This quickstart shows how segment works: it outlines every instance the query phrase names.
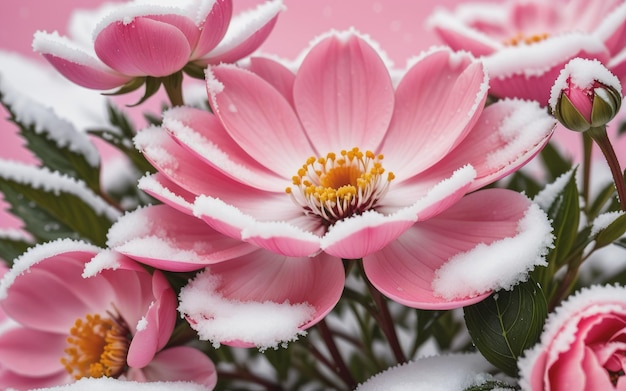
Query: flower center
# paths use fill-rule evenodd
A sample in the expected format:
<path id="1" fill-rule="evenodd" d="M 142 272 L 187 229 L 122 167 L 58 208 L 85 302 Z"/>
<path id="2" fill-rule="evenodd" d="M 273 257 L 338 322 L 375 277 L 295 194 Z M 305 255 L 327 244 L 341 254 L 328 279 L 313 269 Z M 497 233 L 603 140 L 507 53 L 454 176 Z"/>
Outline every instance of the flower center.
<path id="1" fill-rule="evenodd" d="M 69 346 L 65 350 L 66 356 L 61 361 L 68 373 L 77 380 L 84 377 L 119 377 L 126 367 L 126 359 L 130 341 L 130 331 L 121 317 L 102 318 L 99 314 L 94 315 L 88 314 L 84 319 L 78 318 L 70 331 L 67 341 Z"/>
<path id="2" fill-rule="evenodd" d="M 363 152 L 356 147 L 350 150 L 342 150 L 339 155 L 333 152 L 328 153 L 325 157 L 310 157 L 298 171 L 297 175 L 292 178 L 292 182 L 295 188 L 287 187 L 286 192 L 291 196 L 295 203 L 301 206 L 307 214 L 314 214 L 320 216 L 329 225 L 349 216 L 362 213 L 373 208 L 376 204 L 387 192 L 391 181 L 396 177 L 390 172 L 384 175 L 385 170 L 382 166 L 383 154 L 376 155 L 371 151 Z"/>
<path id="3" fill-rule="evenodd" d="M 509 39 L 504 41 L 504 46 L 516 46 L 524 44 L 528 45 L 542 41 L 549 37 L 548 33 L 537 34 L 531 35 L 526 35 L 521 32 Z"/>

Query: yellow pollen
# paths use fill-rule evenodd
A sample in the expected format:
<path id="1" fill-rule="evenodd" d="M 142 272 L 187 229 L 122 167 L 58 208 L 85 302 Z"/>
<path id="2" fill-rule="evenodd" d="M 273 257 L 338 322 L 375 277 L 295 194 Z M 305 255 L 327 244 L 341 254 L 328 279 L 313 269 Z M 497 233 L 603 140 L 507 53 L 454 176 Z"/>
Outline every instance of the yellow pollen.
<path id="1" fill-rule="evenodd" d="M 108 318 L 102 318 L 99 314 L 94 315 L 88 314 L 84 319 L 78 318 L 69 333 L 67 340 L 68 346 L 65 350 L 66 356 L 60 359 L 67 372 L 77 380 L 84 377 L 119 377 L 126 368 L 126 359 L 130 342 L 128 329 L 124 322 L 121 318 L 112 319 Z"/>
<path id="2" fill-rule="evenodd" d="M 520 32 L 517 35 L 503 42 L 505 46 L 516 46 L 524 44 L 528 45 L 539 42 L 543 41 L 549 37 L 549 33 L 536 34 L 528 36 Z"/>
<path id="3" fill-rule="evenodd" d="M 390 172 L 384 177 L 385 170 L 382 165 L 383 155 L 368 150 L 363 152 L 356 147 L 349 150 L 343 150 L 338 153 L 330 152 L 324 157 L 309 157 L 304 165 L 297 170 L 297 175 L 292 178 L 293 187 L 287 187 L 286 191 L 298 205 L 302 206 L 306 214 L 312 213 L 318 215 L 324 219 L 326 223 L 330 224 L 349 216 L 362 213 L 373 208 L 388 190 L 390 182 L 396 177 Z"/>

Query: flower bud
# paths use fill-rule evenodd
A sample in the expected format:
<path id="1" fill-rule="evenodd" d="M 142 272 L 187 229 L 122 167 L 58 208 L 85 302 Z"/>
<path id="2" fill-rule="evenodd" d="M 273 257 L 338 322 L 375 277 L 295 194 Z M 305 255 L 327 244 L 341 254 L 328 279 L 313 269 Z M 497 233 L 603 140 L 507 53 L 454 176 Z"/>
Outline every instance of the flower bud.
<path id="1" fill-rule="evenodd" d="M 621 85 L 618 79 L 597 60 L 574 58 L 564 67 L 552 88 L 549 103 L 551 112 L 560 123 L 571 130 L 584 132 L 591 128 L 604 126 L 615 117 L 621 106 Z"/>

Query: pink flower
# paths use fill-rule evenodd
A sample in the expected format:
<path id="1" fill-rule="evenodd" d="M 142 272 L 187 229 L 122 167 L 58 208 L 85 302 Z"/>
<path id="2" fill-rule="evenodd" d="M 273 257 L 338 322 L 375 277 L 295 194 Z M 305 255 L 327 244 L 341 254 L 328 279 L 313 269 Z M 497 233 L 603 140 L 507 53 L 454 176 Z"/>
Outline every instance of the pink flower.
<path id="1" fill-rule="evenodd" d="M 582 131 L 606 125 L 609 121 L 615 117 L 621 106 L 621 85 L 618 79 L 599 62 L 595 60 L 576 58 L 568 62 L 559 75 L 552 88 L 549 106 L 552 112 L 559 121 L 570 130 Z"/>
<path id="2" fill-rule="evenodd" d="M 626 44 L 626 4 L 619 0 L 595 1 L 580 0 L 558 1 L 526 0 L 511 0 L 500 3 L 473 3 L 460 5 L 453 13 L 440 9 L 430 18 L 429 23 L 444 42 L 456 50 L 467 50 L 477 56 L 483 56 L 491 79 L 490 86 L 492 94 L 498 97 L 517 97 L 536 100 L 543 105 L 547 104 L 552 84 L 565 64 L 574 57 L 596 58 L 619 76 L 626 75 L 623 71 L 626 52 L 622 50 Z"/>
<path id="3" fill-rule="evenodd" d="M 105 252 L 91 245 L 65 239 L 33 247 L 16 260 L 12 268 L 4 277 L 0 286 L 1 305 L 6 315 L 18 323 L 0 334 L 0 367 L 8 369 L 13 376 L 0 376 L 2 389 L 10 388 L 27 389 L 65 384 L 84 377 L 111 377 L 139 381 L 191 381 L 213 387 L 216 381 L 215 367 L 206 355 L 194 348 L 183 346 L 164 348 L 170 337 L 176 321 L 176 295 L 161 272 L 157 271 L 152 275 L 139 265 L 120 254 Z"/>
<path id="4" fill-rule="evenodd" d="M 526 352 L 524 357 L 519 362 L 522 390 L 528 391 L 591 390 L 626 390 L 624 358 L 626 354 L 626 288 L 619 286 L 595 286 L 590 288 L 585 288 L 572 296 L 551 314 L 546 322 L 540 343 Z"/>
<path id="5" fill-rule="evenodd" d="M 396 301 L 421 308 L 451 308 L 478 301 L 489 290 L 513 284 L 542 259 L 550 232 L 545 216 L 522 195 L 508 190 L 474 191 L 520 167 L 544 146 L 554 126 L 554 120 L 535 103 L 513 100 L 499 102 L 483 109 L 489 85 L 482 64 L 467 54 L 438 48 L 418 58 L 395 87 L 381 55 L 356 32 L 334 33 L 320 39 L 305 56 L 296 74 L 270 59 L 253 58 L 250 66 L 257 74 L 231 65 L 218 65 L 207 70 L 207 86 L 214 115 L 184 106 L 165 112 L 162 128 L 145 129 L 134 140 L 159 172 L 143 181 L 142 188 L 180 211 L 200 217 L 213 230 L 225 236 L 273 252 L 276 256 L 363 259 L 366 273 L 375 286 Z M 154 226 L 184 234 L 179 238 L 168 236 L 181 245 L 200 236 L 182 223 L 172 222 L 177 227 L 163 228 L 172 219 L 158 219 L 167 209 L 153 210 Z M 180 263 L 180 259 L 136 252 L 131 256 L 160 265 Z M 526 243 L 508 264 L 499 261 L 499 250 L 522 241 Z M 471 277 L 458 270 L 477 267 L 486 274 Z M 123 240 L 108 245 L 124 253 Z M 275 284 L 292 285 L 287 274 Z M 119 227 L 129 238 L 135 236 L 130 229 L 123 230 Z M 217 262 L 206 256 L 204 262 Z"/>
<path id="6" fill-rule="evenodd" d="M 32 48 L 42 54 L 62 74 L 76 84 L 92 89 L 107 90 L 128 84 L 136 88 L 142 84 L 142 77 L 165 77 L 184 70 L 188 73 L 197 75 L 206 64 L 236 61 L 253 52 L 266 38 L 276 22 L 277 16 L 283 7 L 281 0 L 268 2 L 231 20 L 232 0 L 194 0 L 171 2 L 152 1 L 133 1 L 123 4 L 108 5 L 102 8 L 111 11 L 94 27 L 92 48 L 80 45 L 80 37 L 74 42 L 55 33 L 36 32 Z"/>

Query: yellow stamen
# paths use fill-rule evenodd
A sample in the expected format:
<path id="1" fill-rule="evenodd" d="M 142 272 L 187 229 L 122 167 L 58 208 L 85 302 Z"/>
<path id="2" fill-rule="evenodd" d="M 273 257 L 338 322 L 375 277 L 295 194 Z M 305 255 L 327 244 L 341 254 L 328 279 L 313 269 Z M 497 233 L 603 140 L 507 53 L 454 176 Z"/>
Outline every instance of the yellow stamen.
<path id="1" fill-rule="evenodd" d="M 119 377 L 126 368 L 126 361 L 129 345 L 129 330 L 121 318 L 114 319 L 102 318 L 99 314 L 94 315 L 88 314 L 84 319 L 78 318 L 69 333 L 67 340 L 69 346 L 65 350 L 66 355 L 61 361 L 68 373 L 77 380 L 84 377 Z"/>
<path id="2" fill-rule="evenodd" d="M 381 162 L 384 158 L 382 154 L 376 155 L 370 150 L 363 152 L 356 147 L 349 150 L 343 150 L 338 154 L 331 152 L 324 157 L 310 157 L 302 167 L 298 169 L 297 175 L 292 178 L 292 185 L 301 191 L 296 192 L 290 187 L 286 187 L 286 193 L 290 195 L 297 204 L 301 205 L 306 213 L 313 213 L 319 215 L 329 224 L 354 214 L 359 214 L 374 207 L 377 201 L 381 199 L 387 191 L 390 183 L 395 177 L 393 173 L 389 172 L 386 179 L 382 177 L 385 172 Z"/>
<path id="3" fill-rule="evenodd" d="M 543 41 L 549 37 L 548 33 L 537 34 L 531 35 L 526 35 L 520 32 L 517 35 L 503 42 L 505 46 L 516 46 L 524 44 L 528 45 L 539 42 Z"/>

